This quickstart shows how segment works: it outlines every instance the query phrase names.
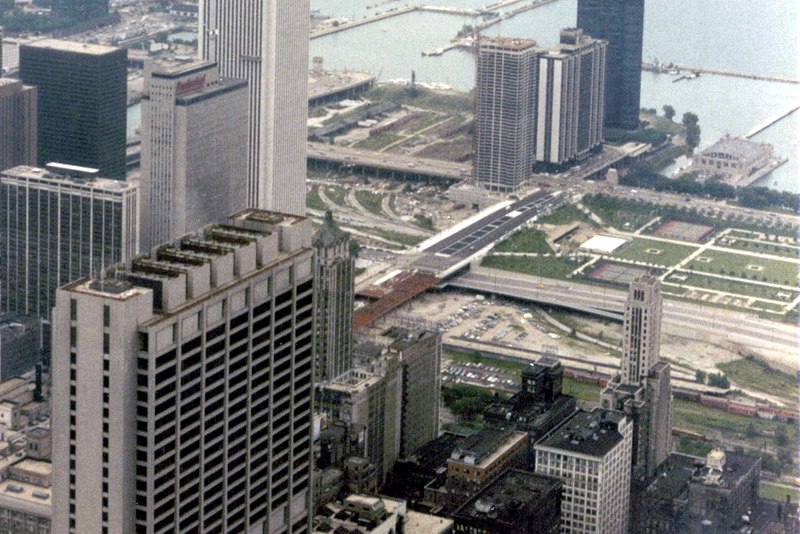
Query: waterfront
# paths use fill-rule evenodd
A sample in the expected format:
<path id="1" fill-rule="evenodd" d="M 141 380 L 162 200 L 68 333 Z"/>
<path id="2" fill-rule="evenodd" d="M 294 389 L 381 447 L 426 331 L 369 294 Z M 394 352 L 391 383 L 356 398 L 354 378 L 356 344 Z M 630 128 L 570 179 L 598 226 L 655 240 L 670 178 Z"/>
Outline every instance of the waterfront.
<path id="1" fill-rule="evenodd" d="M 798 7 L 795 2 L 786 0 L 757 4 L 746 0 L 704 0 L 701 10 L 696 0 L 647 0 L 643 54 L 645 58 L 699 66 L 799 78 L 797 25 Z M 419 82 L 444 83 L 459 91 L 470 91 L 474 84 L 474 60 L 469 52 L 457 50 L 435 57 L 421 57 L 421 51 L 442 47 L 466 24 L 475 24 L 479 18 L 424 12 L 413 13 L 316 39 L 311 42 L 311 56 L 323 56 L 326 68 L 364 70 L 379 76 L 379 81 L 410 78 L 413 69 Z M 711 145 L 724 134 L 741 135 L 777 112 L 800 100 L 800 86 L 709 75 L 694 79 L 673 83 L 674 76 L 644 72 L 642 82 L 642 107 L 661 109 L 664 104 L 673 104 L 679 115 L 690 110 L 699 116 L 702 133 L 701 148 Z M 559 0 L 502 22 L 485 30 L 484 34 L 534 38 L 544 47 L 557 43 L 559 28 L 575 25 L 577 0 Z M 799 111 L 756 136 L 753 140 L 772 143 L 777 154 L 788 157 L 789 162 L 758 183 L 798 192 L 798 132 L 800 128 Z M 371 10 L 365 7 L 375 1 L 357 0 L 346 4 L 338 0 L 312 0 L 312 8 L 335 17 L 359 18 L 366 14 L 406 5 L 427 4 L 475 8 L 491 2 L 471 0 L 437 0 L 386 3 Z"/>

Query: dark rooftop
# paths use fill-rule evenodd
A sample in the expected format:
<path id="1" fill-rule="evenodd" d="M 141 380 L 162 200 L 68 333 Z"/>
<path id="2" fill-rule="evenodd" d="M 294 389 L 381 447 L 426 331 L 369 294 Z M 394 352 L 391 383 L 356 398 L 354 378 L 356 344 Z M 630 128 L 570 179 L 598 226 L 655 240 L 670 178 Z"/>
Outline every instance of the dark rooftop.
<path id="1" fill-rule="evenodd" d="M 562 483 L 559 479 L 518 469 L 512 469 L 505 472 L 482 491 L 471 499 L 455 512 L 454 517 L 468 519 L 484 519 L 488 518 L 500 524 L 527 524 L 531 515 L 535 514 L 541 506 L 549 503 L 548 497 L 554 493 L 560 491 Z M 538 505 L 544 498 L 544 502 Z"/>
<path id="2" fill-rule="evenodd" d="M 516 432 L 510 429 L 504 429 L 484 428 L 465 439 L 462 443 L 453 450 L 450 459 L 457 461 L 464 461 L 478 465 L 490 456 L 501 449 L 512 437 Z"/>
<path id="3" fill-rule="evenodd" d="M 676 453 L 672 453 L 667 458 L 658 468 L 654 479 L 647 488 L 647 495 L 660 499 L 674 500 L 687 492 L 689 482 L 697 466 L 705 463 L 702 458 L 695 457 Z"/>
<path id="4" fill-rule="evenodd" d="M 599 457 L 603 456 L 615 447 L 623 438 L 618 429 L 619 422 L 625 417 L 623 413 L 599 408 L 590 412 L 578 411 L 555 430 L 536 445 L 537 449 L 539 446 Z"/>

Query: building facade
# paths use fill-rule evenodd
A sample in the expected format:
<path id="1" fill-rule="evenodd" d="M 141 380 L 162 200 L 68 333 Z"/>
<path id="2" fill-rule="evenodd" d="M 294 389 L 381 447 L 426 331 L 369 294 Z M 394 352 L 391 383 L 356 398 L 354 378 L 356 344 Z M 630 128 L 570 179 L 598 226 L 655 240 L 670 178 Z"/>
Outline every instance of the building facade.
<path id="1" fill-rule="evenodd" d="M 222 76 L 247 80 L 249 89 L 248 184 L 248 204 L 254 207 L 305 216 L 305 200 L 308 61 L 309 3 L 289 0 L 201 0 L 199 4 L 199 49 L 202 59 L 218 63 Z"/>
<path id="2" fill-rule="evenodd" d="M 38 91 L 38 162 L 41 167 L 54 162 L 97 169 L 101 176 L 124 181 L 126 173 L 127 50 L 108 46 L 47 39 L 20 45 L 20 79 L 26 84 L 36 86 Z"/>
<path id="3" fill-rule="evenodd" d="M 620 412 L 596 409 L 592 412 L 579 411 L 535 446 L 536 456 L 536 473 L 559 478 L 564 482 L 561 509 L 561 534 L 596 532 L 606 534 L 624 534 L 628 532 L 630 499 L 632 422 Z"/>
<path id="4" fill-rule="evenodd" d="M 605 127 L 633 130 L 638 129 L 640 103 L 642 48 L 644 24 L 644 8 L 645 0 L 578 0 L 577 26 L 593 38 L 608 40 L 608 45 L 605 93 Z"/>
<path id="5" fill-rule="evenodd" d="M 142 250 L 170 241 L 247 207 L 246 160 L 247 156 L 248 108 L 246 81 L 220 78 L 216 64 L 198 61 L 164 61 L 146 64 L 142 109 L 141 189 L 142 193 Z"/>
<path id="6" fill-rule="evenodd" d="M 660 280 L 656 277 L 651 275 L 643 275 L 633 280 L 629 286 L 627 299 L 624 314 L 623 337 L 623 346 L 621 366 L 622 383 L 639 384 L 644 380 L 652 366 L 658 361 L 660 352 L 661 322 L 662 301 Z"/>
<path id="7" fill-rule="evenodd" d="M 35 165 L 37 158 L 37 90 L 34 86 L 23 85 L 21 81 L 4 78 L 0 75 L 0 171 L 19 165 Z"/>
<path id="8" fill-rule="evenodd" d="M 42 332 L 41 321 L 35 317 L 15 315 L 1 315 L 0 320 L 0 380 L 5 380 L 22 375 L 33 370 L 42 358 Z"/>
<path id="9" fill-rule="evenodd" d="M 558 166 L 586 155 L 591 151 L 602 146 L 603 136 L 604 92 L 607 42 L 589 37 L 579 29 L 566 29 L 561 31 L 559 45 L 542 54 L 539 60 L 538 79 L 536 154 L 537 162 Z"/>
<path id="10" fill-rule="evenodd" d="M 0 292 L 3 312 L 30 315 L 49 321 L 58 287 L 132 258 L 138 251 L 138 185 L 109 179 L 73 177 L 38 168 L 19 166 L 0 173 L 0 222 L 4 231 L 0 234 L 2 258 L 0 265 Z"/>
<path id="11" fill-rule="evenodd" d="M 332 380 L 350 370 L 353 365 L 353 326 L 355 259 L 350 252 L 350 235 L 342 231 L 334 221 L 332 212 L 328 211 L 322 226 L 315 235 L 312 241 L 316 256 L 316 303 L 317 322 L 316 351 L 316 375 L 318 381 Z"/>
<path id="12" fill-rule="evenodd" d="M 476 65 L 474 148 L 474 172 L 477 183 L 490 191 L 513 192 L 530 176 L 535 159 L 536 133 L 536 89 L 539 51 L 534 40 L 500 38 L 479 40 Z"/>
<path id="13" fill-rule="evenodd" d="M 248 209 L 173 244 L 167 244 L 100 278 L 86 278 L 59 289 L 54 315 L 53 370 L 54 531 L 61 533 L 178 533 L 307 532 L 309 528 L 313 367 L 313 256 L 309 219 Z"/>

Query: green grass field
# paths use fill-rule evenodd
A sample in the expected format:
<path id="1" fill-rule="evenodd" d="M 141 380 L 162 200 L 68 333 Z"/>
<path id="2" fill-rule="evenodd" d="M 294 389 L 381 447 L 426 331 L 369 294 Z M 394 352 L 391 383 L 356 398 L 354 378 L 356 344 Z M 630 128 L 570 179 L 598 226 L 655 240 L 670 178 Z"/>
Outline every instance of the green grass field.
<path id="1" fill-rule="evenodd" d="M 415 119 L 402 128 L 403 133 L 407 135 L 415 134 L 424 129 L 427 128 L 436 123 L 447 119 L 447 116 L 440 113 L 426 111 L 422 113 Z"/>
<path id="2" fill-rule="evenodd" d="M 795 286 L 798 281 L 798 271 L 800 264 L 793 262 L 762 258 L 754 256 L 716 250 L 708 250 L 702 254 L 702 257 L 710 258 L 711 262 L 703 262 L 698 257 L 688 264 L 687 268 L 700 271 L 724 274 L 738 278 L 756 280 L 791 286 Z M 748 266 L 759 266 L 760 270 L 749 269 Z"/>
<path id="3" fill-rule="evenodd" d="M 501 242 L 496 246 L 495 251 L 500 252 L 520 252 L 544 254 L 554 253 L 546 241 L 546 235 L 542 230 L 530 228 L 532 229 L 524 229 L 515 233 L 505 240 Z"/>
<path id="4" fill-rule="evenodd" d="M 482 261 L 481 265 L 485 267 L 494 268 L 549 278 L 565 279 L 567 275 L 580 266 L 581 262 L 572 262 L 564 258 L 556 257 L 552 256 L 548 257 L 538 257 L 534 258 L 528 257 L 502 256 L 488 256 Z"/>
<path id="5" fill-rule="evenodd" d="M 664 267 L 670 267 L 675 265 L 697 250 L 695 246 L 672 243 L 643 238 L 634 238 L 632 242 L 612 254 L 613 257 L 623 259 L 640 261 L 650 263 Z"/>
<path id="6" fill-rule="evenodd" d="M 668 277 L 667 282 L 726 292 L 741 296 L 767 299 L 772 300 L 778 300 L 777 295 L 781 290 L 776 288 L 739 281 L 728 280 L 724 279 L 700 274 L 679 272 L 678 275 L 687 277 L 687 281 L 679 281 Z M 785 299 L 788 304 L 797 296 L 797 292 L 784 291 L 783 292 L 791 295 L 789 299 Z"/>
<path id="7" fill-rule="evenodd" d="M 775 501 L 785 502 L 787 494 L 788 495 L 792 503 L 797 503 L 800 498 L 800 489 L 796 488 L 789 488 L 765 482 L 761 482 L 759 489 L 759 495 L 761 498 Z"/>
<path id="8" fill-rule="evenodd" d="M 553 212 L 539 219 L 538 222 L 544 224 L 561 225 L 576 222 L 589 222 L 590 218 L 573 204 L 565 204 L 557 209 Z"/>
<path id="9" fill-rule="evenodd" d="M 733 249 L 756 253 L 765 254 L 793 259 L 800 257 L 800 248 L 788 245 L 778 244 L 760 240 L 745 240 L 737 239 L 735 243 L 724 245 L 724 248 L 728 248 Z"/>
<path id="10" fill-rule="evenodd" d="M 795 402 L 798 397 L 798 384 L 796 379 L 790 375 L 775 369 L 760 361 L 752 359 L 742 359 L 716 365 L 734 382 L 751 389 L 782 397 Z"/>
<path id="11" fill-rule="evenodd" d="M 391 132 L 384 132 L 377 135 L 371 136 L 356 143 L 353 147 L 367 150 L 378 151 L 404 138 L 404 136 Z"/>
<path id="12" fill-rule="evenodd" d="M 383 195 L 379 193 L 375 193 L 371 191 L 363 190 L 359 190 L 354 194 L 357 200 L 365 209 L 374 214 L 379 215 L 384 215 L 382 205 Z"/>
<path id="13" fill-rule="evenodd" d="M 325 186 L 324 191 L 326 197 L 336 204 L 340 206 L 347 206 L 346 198 L 347 192 L 344 188 L 336 186 Z"/>
<path id="14" fill-rule="evenodd" d="M 326 205 L 321 199 L 319 195 L 319 190 L 318 186 L 313 186 L 307 194 L 306 199 L 307 208 L 323 211 L 327 209 Z"/>
<path id="15" fill-rule="evenodd" d="M 602 386 L 578 382 L 570 378 L 564 378 L 562 384 L 562 390 L 564 394 L 575 396 L 577 399 L 593 402 L 599 402 L 600 398 L 600 394 L 602 390 Z"/>

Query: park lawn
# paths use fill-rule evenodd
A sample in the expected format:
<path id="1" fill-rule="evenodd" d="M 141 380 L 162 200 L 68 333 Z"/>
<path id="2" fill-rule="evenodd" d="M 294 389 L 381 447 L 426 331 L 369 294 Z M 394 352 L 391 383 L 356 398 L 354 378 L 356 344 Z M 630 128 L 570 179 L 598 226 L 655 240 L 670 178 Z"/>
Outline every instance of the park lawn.
<path id="1" fill-rule="evenodd" d="M 600 398 L 600 394 L 603 389 L 601 385 L 579 382 L 571 378 L 564 377 L 562 384 L 562 391 L 564 394 L 573 396 L 581 400 L 599 403 Z"/>
<path id="2" fill-rule="evenodd" d="M 677 274 L 688 277 L 685 282 L 675 280 L 671 278 L 666 279 L 668 283 L 726 292 L 736 295 L 772 300 L 779 300 L 776 295 L 782 291 L 791 295 L 789 299 L 785 299 L 788 305 L 797 296 L 796 292 L 787 291 L 772 287 L 749 283 L 744 280 L 729 280 L 695 273 L 679 272 Z"/>
<path id="3" fill-rule="evenodd" d="M 364 190 L 359 190 L 355 192 L 355 196 L 358 202 L 366 209 L 370 212 L 377 215 L 384 215 L 382 205 L 382 201 L 384 197 L 382 194 Z"/>
<path id="4" fill-rule="evenodd" d="M 421 112 L 421 114 L 402 128 L 403 133 L 410 136 L 438 122 L 448 119 L 448 116 L 443 114 L 429 111 Z"/>
<path id="5" fill-rule="evenodd" d="M 606 223 L 616 228 L 633 230 L 641 227 L 650 221 L 659 214 L 643 204 L 638 204 L 632 201 L 628 201 L 602 196 L 585 196 L 583 200 L 584 205 L 589 208 L 601 218 Z"/>
<path id="6" fill-rule="evenodd" d="M 347 205 L 346 198 L 347 192 L 344 188 L 337 186 L 324 186 L 324 193 L 326 197 L 336 204 L 340 206 L 346 207 Z"/>
<path id="7" fill-rule="evenodd" d="M 311 189 L 307 194 L 306 199 L 306 203 L 308 208 L 316 210 L 325 211 L 327 208 L 326 204 L 323 202 L 319 195 L 319 186 L 314 185 Z"/>
<path id="8" fill-rule="evenodd" d="M 542 230 L 531 228 L 516 232 L 508 238 L 499 243 L 495 248 L 495 252 L 519 252 L 543 254 L 550 254 L 554 252 L 546 241 L 546 235 Z"/>
<path id="9" fill-rule="evenodd" d="M 368 137 L 355 143 L 354 147 L 366 150 L 378 151 L 406 137 L 392 132 L 384 132 L 382 133 Z"/>
<path id="10" fill-rule="evenodd" d="M 759 497 L 770 500 L 776 501 L 785 502 L 787 494 L 789 496 L 792 503 L 797 503 L 800 498 L 800 489 L 796 488 L 789 488 L 772 484 L 768 482 L 761 482 L 759 489 Z"/>
<path id="11" fill-rule="evenodd" d="M 592 220 L 586 214 L 573 204 L 565 204 L 549 214 L 538 219 L 538 222 L 543 224 L 562 225 L 577 222 L 589 222 Z"/>
<path id="12" fill-rule="evenodd" d="M 800 263 L 758 257 L 746 254 L 740 254 L 718 250 L 708 250 L 700 256 L 710 258 L 711 262 L 704 262 L 695 257 L 686 267 L 694 270 L 726 275 L 738 278 L 756 280 L 790 286 L 795 286 L 798 281 L 798 271 L 800 267 Z M 761 271 L 748 270 L 748 265 L 755 265 L 763 267 Z"/>
<path id="13" fill-rule="evenodd" d="M 582 261 L 574 262 L 568 260 L 562 257 L 550 256 L 529 257 L 507 256 L 498 256 L 490 255 L 485 258 L 480 265 L 490 268 L 494 268 L 549 278 L 564 279 L 575 269 L 581 265 Z"/>
<path id="14" fill-rule="evenodd" d="M 755 241 L 738 239 L 734 244 L 719 245 L 722 247 L 756 253 L 760 253 L 794 259 L 800 258 L 800 248 L 790 245 L 771 243 L 766 241 L 760 240 Z"/>
<path id="15" fill-rule="evenodd" d="M 614 252 L 611 256 L 621 259 L 644 262 L 666 267 L 670 267 L 675 265 L 697 250 L 697 246 L 688 245 L 665 242 L 644 238 L 634 238 L 630 243 Z M 647 251 L 649 249 L 662 251 L 659 253 L 652 253 Z"/>
<path id="16" fill-rule="evenodd" d="M 731 380 L 741 387 L 767 393 L 785 398 L 796 402 L 798 395 L 798 384 L 796 378 L 788 374 L 772 368 L 766 363 L 753 359 L 741 359 L 723 363 L 717 364 L 718 368 L 724 372 Z"/>
<path id="17" fill-rule="evenodd" d="M 723 438 L 755 445 L 766 441 L 774 446 L 774 432 L 779 426 L 784 428 L 788 441 L 786 446 L 793 450 L 797 450 L 797 426 L 792 424 L 778 421 L 772 421 L 731 414 L 722 410 L 705 406 L 682 399 L 673 398 L 673 426 L 701 434 L 708 434 L 709 430 L 716 431 L 722 434 Z M 747 438 L 747 429 L 751 424 L 757 435 Z"/>
<path id="18" fill-rule="evenodd" d="M 377 102 L 390 101 L 403 105 L 407 105 L 425 109 L 450 113 L 463 113 L 472 114 L 474 102 L 471 94 L 452 91 L 442 92 L 418 86 L 412 88 L 406 85 L 385 83 L 377 85 L 365 93 L 364 98 Z"/>

